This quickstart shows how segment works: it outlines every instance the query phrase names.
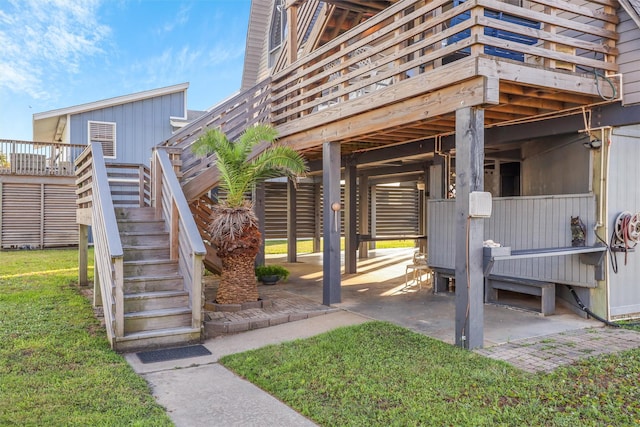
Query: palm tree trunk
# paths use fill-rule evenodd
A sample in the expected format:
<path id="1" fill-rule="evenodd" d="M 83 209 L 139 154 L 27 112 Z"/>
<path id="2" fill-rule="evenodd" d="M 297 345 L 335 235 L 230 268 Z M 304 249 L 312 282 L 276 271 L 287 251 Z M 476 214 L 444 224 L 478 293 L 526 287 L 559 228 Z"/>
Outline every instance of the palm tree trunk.
<path id="1" fill-rule="evenodd" d="M 257 301 L 259 298 L 255 273 L 255 258 L 259 249 L 260 239 L 260 233 L 256 227 L 246 227 L 241 236 L 234 240 L 232 244 L 221 245 L 218 249 L 218 255 L 221 259 L 222 263 L 222 269 L 221 278 L 216 297 L 216 303 L 221 304 L 238 304 Z"/>

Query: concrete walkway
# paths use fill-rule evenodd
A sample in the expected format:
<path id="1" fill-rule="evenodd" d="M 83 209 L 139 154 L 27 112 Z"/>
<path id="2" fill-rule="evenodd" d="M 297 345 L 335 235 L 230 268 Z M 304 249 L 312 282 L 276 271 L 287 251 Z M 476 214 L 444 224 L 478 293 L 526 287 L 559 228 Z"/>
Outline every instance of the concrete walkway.
<path id="1" fill-rule="evenodd" d="M 266 426 L 295 427 L 314 426 L 315 424 L 293 410 L 283 403 L 249 382 L 240 378 L 217 363 L 220 357 L 269 345 L 309 337 L 343 326 L 358 324 L 370 320 L 364 317 L 344 311 L 334 311 L 324 315 L 270 327 L 207 340 L 204 345 L 212 355 L 156 363 L 142 364 L 135 353 L 125 354 L 128 363 L 149 383 L 157 402 L 164 406 L 177 427 L 218 426 Z"/>
<path id="2" fill-rule="evenodd" d="M 310 337 L 338 327 L 362 323 L 372 319 L 385 320 L 449 343 L 454 342 L 455 312 L 454 294 L 449 293 L 433 294 L 428 287 L 419 288 L 412 283 L 404 284 L 404 264 L 411 258 L 411 251 L 381 251 L 373 258 L 359 262 L 359 275 L 343 275 L 342 302 L 330 308 L 322 305 L 321 260 L 315 255 L 298 257 L 304 261 L 287 265 L 281 258 L 268 262 L 285 264 L 293 273 L 287 283 L 270 287 L 260 286 L 261 296 L 273 302 L 266 308 L 228 315 L 216 314 L 210 316 L 209 331 L 246 331 L 208 339 L 203 343 L 212 355 L 163 362 L 142 364 L 135 353 L 124 355 L 131 366 L 148 381 L 158 402 L 167 408 L 168 413 L 177 426 L 306 426 L 314 424 L 256 386 L 236 376 L 217 363 L 220 357 L 277 343 Z M 572 363 L 582 358 L 640 347 L 640 333 L 607 327 L 594 320 L 582 318 L 558 303 L 555 315 L 543 317 L 533 311 L 486 304 L 484 312 L 484 348 L 475 351 L 482 355 L 507 362 L 528 372 L 549 372 L 559 366 Z"/>

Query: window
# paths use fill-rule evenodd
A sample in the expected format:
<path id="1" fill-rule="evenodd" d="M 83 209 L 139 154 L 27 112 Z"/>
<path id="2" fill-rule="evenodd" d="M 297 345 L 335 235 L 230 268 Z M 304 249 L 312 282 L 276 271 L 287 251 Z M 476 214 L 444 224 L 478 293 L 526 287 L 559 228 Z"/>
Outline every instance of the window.
<path id="1" fill-rule="evenodd" d="M 272 66 L 282 45 L 286 35 L 286 12 L 284 0 L 276 0 L 273 10 L 270 29 L 269 42 L 270 62 L 269 66 Z"/>
<path id="2" fill-rule="evenodd" d="M 103 150 L 104 157 L 115 159 L 116 157 L 116 124 L 109 122 L 102 122 L 88 121 L 89 131 L 89 143 L 94 142 L 101 143 Z"/>

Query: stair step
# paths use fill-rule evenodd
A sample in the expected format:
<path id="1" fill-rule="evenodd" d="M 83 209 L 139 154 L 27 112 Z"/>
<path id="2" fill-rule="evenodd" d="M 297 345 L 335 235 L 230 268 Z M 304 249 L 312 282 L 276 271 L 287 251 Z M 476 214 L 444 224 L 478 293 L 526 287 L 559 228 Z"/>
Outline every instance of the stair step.
<path id="1" fill-rule="evenodd" d="M 160 260 L 169 259 L 170 255 L 170 251 L 168 245 L 155 245 L 133 246 L 129 246 L 123 245 L 124 257 L 124 261 L 149 260 Z"/>
<path id="2" fill-rule="evenodd" d="M 131 231 L 126 231 L 120 232 L 120 236 L 122 244 L 128 246 L 151 245 L 169 245 L 169 232 L 165 231 L 161 231 L 156 231 L 143 232 Z"/>
<path id="3" fill-rule="evenodd" d="M 190 326 L 192 320 L 191 309 L 186 307 L 161 309 L 127 313 L 124 314 L 124 329 L 125 333 L 155 330 Z"/>
<path id="4" fill-rule="evenodd" d="M 124 276 L 126 277 L 158 276 L 178 275 L 178 260 L 171 260 L 165 259 L 163 260 L 143 260 L 125 261 L 123 265 L 124 269 Z"/>
<path id="5" fill-rule="evenodd" d="M 201 328 L 186 327 L 168 328 L 128 333 L 123 337 L 117 338 L 115 345 L 116 351 L 135 351 L 181 345 L 193 344 L 201 341 Z"/>
<path id="6" fill-rule="evenodd" d="M 149 292 L 172 291 L 179 291 L 184 290 L 184 279 L 182 275 L 178 274 L 166 274 L 164 275 L 157 274 L 150 276 L 124 276 L 124 290 L 125 294 L 131 294 Z"/>
<path id="7" fill-rule="evenodd" d="M 189 293 L 183 290 L 167 291 L 145 292 L 129 294 L 124 294 L 124 305 L 125 313 L 174 308 L 183 308 L 189 306 Z"/>
<path id="8" fill-rule="evenodd" d="M 123 219 L 117 221 L 118 227 L 119 232 L 137 232 L 141 233 L 150 232 L 161 232 L 165 231 L 165 222 L 162 220 L 135 220 Z"/>
<path id="9" fill-rule="evenodd" d="M 146 207 L 142 208 L 138 207 L 116 207 L 115 212 L 117 220 L 157 220 L 156 215 L 156 209 L 151 207 Z"/>

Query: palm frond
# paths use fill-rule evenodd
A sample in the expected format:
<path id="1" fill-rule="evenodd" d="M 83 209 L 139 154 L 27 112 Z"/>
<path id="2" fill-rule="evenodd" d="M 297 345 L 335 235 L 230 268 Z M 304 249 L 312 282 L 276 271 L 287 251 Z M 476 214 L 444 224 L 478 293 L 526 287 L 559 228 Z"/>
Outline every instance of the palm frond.
<path id="1" fill-rule="evenodd" d="M 249 160 L 253 147 L 262 142 L 274 143 L 277 137 L 277 131 L 269 125 L 258 125 L 246 129 L 237 141 L 231 143 L 221 130 L 216 129 L 208 131 L 193 144 L 192 151 L 199 156 L 206 156 L 215 153 L 217 159 L 216 165 L 220 173 L 220 188 L 226 192 L 226 204 L 230 207 L 239 207 L 243 205 L 245 194 L 257 183 L 270 178 L 281 177 L 294 178 L 305 174 L 307 167 L 304 159 L 299 153 L 287 146 L 271 145 L 254 159 Z"/>

